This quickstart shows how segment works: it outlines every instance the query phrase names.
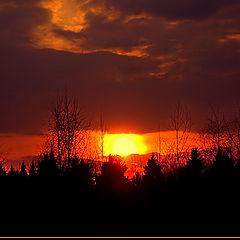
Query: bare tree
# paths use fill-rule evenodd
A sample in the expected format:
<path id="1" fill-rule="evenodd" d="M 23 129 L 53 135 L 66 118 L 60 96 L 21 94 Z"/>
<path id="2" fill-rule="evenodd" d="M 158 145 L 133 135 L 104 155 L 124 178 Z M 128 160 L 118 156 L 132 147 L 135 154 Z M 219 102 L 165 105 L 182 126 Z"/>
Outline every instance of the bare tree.
<path id="1" fill-rule="evenodd" d="M 107 132 L 107 127 L 105 122 L 103 118 L 103 114 L 101 112 L 100 117 L 99 127 L 100 129 L 100 142 L 101 160 L 104 161 L 104 139 Z"/>
<path id="2" fill-rule="evenodd" d="M 218 109 L 217 109 L 212 106 L 210 106 L 211 108 L 211 112 L 210 117 L 209 117 L 205 128 L 203 132 L 205 135 L 205 140 L 208 148 L 211 147 L 215 154 L 218 150 L 222 149 L 223 151 L 224 147 L 225 149 L 226 143 L 227 123 L 225 119 L 224 113 Z"/>
<path id="3" fill-rule="evenodd" d="M 226 120 L 223 111 L 217 108 L 210 105 L 210 113 L 206 123 L 204 127 L 200 133 L 199 139 L 200 139 L 199 145 L 199 149 L 201 149 L 202 154 L 204 157 L 207 164 L 207 165 L 211 166 L 216 155 L 219 150 L 223 151 L 227 153 L 230 153 L 232 148 L 230 145 L 232 144 L 228 135 L 231 134 L 230 131 L 230 122 Z"/>
<path id="4" fill-rule="evenodd" d="M 5 167 L 4 169 L 5 160 L 5 156 L 4 152 L 2 148 L 2 145 L 0 145 L 0 176 L 5 176 L 6 174 Z"/>
<path id="5" fill-rule="evenodd" d="M 161 127 L 159 123 L 158 130 L 158 150 L 157 159 L 159 163 L 161 162 L 162 150 L 162 142 L 161 131 Z"/>
<path id="6" fill-rule="evenodd" d="M 91 121 L 87 120 L 86 116 L 80 107 L 76 98 L 69 95 L 66 90 L 63 96 L 59 96 L 54 104 L 51 109 L 50 114 L 49 124 L 50 142 L 50 148 L 54 149 L 58 156 L 57 157 L 58 163 L 60 167 L 71 167 L 71 159 L 81 151 L 81 155 L 85 150 L 87 141 L 86 140 L 87 131 L 90 129 Z"/>
<path id="7" fill-rule="evenodd" d="M 215 109 L 211 106 L 212 113 L 208 121 L 206 132 L 211 136 L 213 145 L 215 150 L 223 149 L 224 143 L 224 136 L 226 132 L 227 128 L 226 127 L 226 122 L 225 118 L 224 113 L 216 109 Z"/>
<path id="8" fill-rule="evenodd" d="M 190 113 L 187 109 L 187 108 L 183 106 L 179 101 L 175 106 L 174 110 L 171 117 L 171 128 L 175 133 L 175 149 L 177 162 L 179 167 L 181 166 L 180 159 L 181 155 L 188 140 L 190 134 L 191 128 L 191 120 Z"/>
<path id="9" fill-rule="evenodd" d="M 237 109 L 237 113 L 234 119 L 226 125 L 228 134 L 229 144 L 229 145 L 231 149 L 231 154 L 233 159 L 239 159 L 240 157 L 240 106 L 238 106 Z"/>

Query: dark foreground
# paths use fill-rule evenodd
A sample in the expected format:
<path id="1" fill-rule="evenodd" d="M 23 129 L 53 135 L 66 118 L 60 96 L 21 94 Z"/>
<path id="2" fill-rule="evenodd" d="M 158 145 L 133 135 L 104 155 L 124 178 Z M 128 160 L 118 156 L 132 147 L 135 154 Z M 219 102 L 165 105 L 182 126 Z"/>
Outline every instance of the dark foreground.
<path id="1" fill-rule="evenodd" d="M 239 161 L 234 163 L 228 156 L 219 151 L 211 167 L 206 165 L 195 148 L 185 167 L 180 168 L 168 176 L 164 174 L 160 165 L 153 156 L 147 163 L 143 176 L 137 175 L 132 181 L 124 177 L 125 167 L 113 159 L 103 164 L 99 174 L 94 173 L 87 162 L 77 160 L 72 162 L 71 167 L 60 173 L 53 154 L 49 157 L 45 155 L 43 160 L 35 170 L 33 164 L 28 174 L 23 163 L 20 173 L 16 174 L 12 169 L 7 175 L 3 171 L 0 180 L 0 236 L 7 236 L 240 236 L 240 201 L 239 197 L 240 183 L 240 166 Z"/>
<path id="2" fill-rule="evenodd" d="M 81 190 L 76 186 L 67 184 L 60 180 L 56 182 L 52 181 L 25 179 L 16 179 L 16 181 L 1 187 L 1 222 L 0 227 L 2 236 L 240 236 L 239 216 L 240 212 L 239 195 L 238 197 L 239 188 L 233 189 L 223 185 L 218 190 L 215 185 L 196 187 L 196 189 L 177 186 L 170 186 L 166 189 L 162 189 L 158 194 L 152 194 L 140 192 L 108 193 L 104 194 L 100 193 L 95 190 Z M 210 189 L 206 195 L 206 188 Z"/>

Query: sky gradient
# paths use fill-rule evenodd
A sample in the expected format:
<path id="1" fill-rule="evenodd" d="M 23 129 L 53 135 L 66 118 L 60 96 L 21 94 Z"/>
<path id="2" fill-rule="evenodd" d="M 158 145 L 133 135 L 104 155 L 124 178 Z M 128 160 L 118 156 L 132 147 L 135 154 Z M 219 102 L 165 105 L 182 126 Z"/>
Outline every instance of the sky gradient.
<path id="1" fill-rule="evenodd" d="M 49 105 L 58 94 L 67 86 L 73 94 L 77 96 L 82 106 L 92 119 L 96 119 L 101 112 L 113 132 L 149 133 L 157 131 L 160 123 L 162 131 L 169 130 L 169 117 L 173 106 L 179 100 L 186 104 L 192 113 L 193 129 L 197 130 L 208 114 L 210 103 L 230 112 L 239 101 L 240 45 L 240 2 L 235 0 L 92 0 L 0 0 L 0 77 L 1 81 L 0 96 L 0 134 L 32 136 L 40 136 L 46 129 Z"/>

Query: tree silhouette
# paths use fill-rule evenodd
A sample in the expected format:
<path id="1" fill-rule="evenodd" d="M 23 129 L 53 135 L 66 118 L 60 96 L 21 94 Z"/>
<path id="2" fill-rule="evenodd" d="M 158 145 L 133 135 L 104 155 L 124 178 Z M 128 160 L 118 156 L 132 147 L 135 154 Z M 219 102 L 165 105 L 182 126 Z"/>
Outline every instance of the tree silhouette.
<path id="1" fill-rule="evenodd" d="M 88 162 L 84 162 L 84 161 L 82 158 L 79 162 L 79 159 L 75 156 L 72 160 L 72 164 L 70 172 L 70 176 L 74 178 L 77 182 L 85 186 L 91 186 L 93 183 L 93 174 L 90 167 Z"/>
<path id="2" fill-rule="evenodd" d="M 176 152 L 175 150 L 177 162 L 179 168 L 181 165 L 180 159 L 181 157 L 181 153 L 183 152 L 188 140 L 190 134 L 191 128 L 191 120 L 190 113 L 187 109 L 187 108 L 183 106 L 179 101 L 176 105 L 171 117 L 171 123 L 170 121 L 171 127 L 171 131 L 172 129 L 175 133 L 175 140 Z"/>
<path id="3" fill-rule="evenodd" d="M 99 138 L 100 153 L 101 161 L 102 161 L 106 160 L 104 158 L 104 142 L 105 136 L 108 130 L 108 128 L 103 118 L 103 114 L 101 112 L 100 117 L 99 123 L 100 139 Z"/>
<path id="4" fill-rule="evenodd" d="M 229 180 L 233 177 L 234 165 L 234 161 L 225 153 L 219 148 L 217 153 L 215 157 L 215 160 L 212 166 L 212 169 L 213 177 L 217 180 L 221 179 L 221 181 L 225 181 Z"/>
<path id="5" fill-rule="evenodd" d="M 142 177 L 138 171 L 135 176 L 134 175 L 132 181 L 134 185 L 138 190 L 141 186 L 142 184 Z"/>
<path id="6" fill-rule="evenodd" d="M 29 171 L 29 175 L 32 177 L 37 175 L 37 171 L 34 161 L 32 161 L 30 165 Z"/>
<path id="7" fill-rule="evenodd" d="M 64 223 L 64 230 L 69 231 L 73 230 L 79 231 L 79 224 L 93 233 L 103 231 L 107 227 L 115 232 L 122 230 L 123 225 L 128 227 L 129 232 L 143 231 L 150 232 L 160 226 L 166 231 L 178 233 L 186 227 L 186 222 L 182 221 L 183 216 L 190 220 L 187 227 L 198 231 L 205 230 L 199 218 L 202 214 L 205 222 L 211 214 L 212 216 L 210 222 L 217 221 L 220 215 L 229 220 L 228 212 L 233 212 L 239 215 L 240 209 L 237 204 L 231 204 L 238 199 L 237 194 L 240 182 L 240 159 L 235 166 L 233 160 L 224 146 L 221 130 L 214 127 L 213 134 L 216 138 L 218 149 L 213 162 L 203 157 L 203 152 L 195 148 L 185 154 L 188 158 L 185 164 L 177 164 L 178 168 L 168 171 L 168 161 L 173 158 L 176 164 L 176 149 L 173 154 L 161 155 L 157 158 L 154 154 L 145 162 L 144 156 L 133 156 L 141 165 L 132 180 L 125 177 L 127 168 L 119 156 L 109 156 L 108 161 L 99 161 L 81 157 L 77 154 L 73 155 L 74 151 L 68 156 L 66 148 L 60 158 L 55 144 L 50 144 L 45 152 L 41 156 L 37 165 L 32 161 L 27 172 L 25 162 L 22 162 L 19 175 L 12 165 L 7 177 L 0 179 L 3 206 L 13 204 L 16 196 L 20 196 L 17 207 L 21 205 L 21 216 L 25 215 L 25 209 L 38 209 L 30 216 L 37 214 L 45 216 L 50 212 L 53 217 L 49 220 L 61 223 L 66 219 Z M 176 127 L 177 132 L 178 158 L 183 159 L 182 147 L 187 139 L 187 132 L 185 140 L 181 140 L 182 128 Z M 0 162 L 0 176 L 5 176 L 3 162 Z M 59 159 L 68 164 L 64 167 L 59 163 Z M 141 176 L 143 163 L 147 163 Z M 79 221 L 75 222 L 75 216 L 80 216 Z M 27 176 L 28 171 L 31 177 L 26 178 L 20 176 Z M 176 119 L 181 116 L 180 112 L 176 114 Z M 153 220 L 155 216 L 160 216 L 157 221 Z M 163 143 L 159 135 L 159 145 Z M 104 149 L 101 148 L 100 160 Z M 6 216 L 7 210 L 1 215 Z M 12 213 L 10 220 L 15 217 Z M 95 151 L 100 152 L 98 146 Z M 92 221 L 99 218 L 101 221 Z M 130 167 L 134 162 L 129 162 Z M 51 231 L 53 226 L 49 224 Z M 173 217 L 177 220 L 172 222 Z M 41 224 L 41 229 L 45 230 Z"/>
<path id="8" fill-rule="evenodd" d="M 82 155 L 86 148 L 86 144 L 89 142 L 86 139 L 87 135 L 86 134 L 87 130 L 89 130 L 91 123 L 87 119 L 85 115 L 81 109 L 76 98 L 69 95 L 66 90 L 63 96 L 59 96 L 57 100 L 53 106 L 52 106 L 50 119 L 49 122 L 49 129 L 50 147 L 54 149 L 57 154 L 57 162 L 60 168 L 67 168 L 71 166 L 71 161 L 76 154 L 80 152 L 80 155 Z M 64 161 L 64 163 L 61 162 Z"/>
<path id="9" fill-rule="evenodd" d="M 3 161 L 0 161 L 0 178 L 2 176 L 6 176 L 6 173 L 5 169 L 3 165 Z"/>
<path id="10" fill-rule="evenodd" d="M 8 173 L 8 176 L 17 176 L 18 174 L 16 170 L 15 172 L 13 165 L 11 165 L 10 170 Z"/>
<path id="11" fill-rule="evenodd" d="M 24 161 L 23 161 L 21 165 L 20 171 L 19 175 L 20 173 L 20 176 L 24 177 L 28 176 L 26 169 L 26 167 Z"/>
<path id="12" fill-rule="evenodd" d="M 227 146 L 226 135 L 227 137 L 229 128 L 228 123 L 227 123 L 225 118 L 224 113 L 219 110 L 214 108 L 211 105 L 211 113 L 207 121 L 206 125 L 202 131 L 201 135 L 201 139 L 203 143 L 206 156 L 209 160 L 219 154 L 219 150 L 226 150 Z"/>
<path id="13" fill-rule="evenodd" d="M 144 168 L 143 183 L 145 185 L 155 187 L 162 183 L 164 180 L 164 173 L 163 175 L 161 166 L 156 159 L 154 154 L 153 153 L 151 159 L 148 160 L 147 164 Z"/>
<path id="14" fill-rule="evenodd" d="M 119 191 L 124 190 L 124 189 L 126 186 L 127 180 L 125 176 L 124 175 L 127 169 L 127 167 L 121 163 L 122 162 L 118 159 L 117 159 L 110 155 L 109 157 L 109 161 L 108 162 L 104 162 L 102 166 L 101 175 L 98 177 L 97 182 L 97 183 L 100 187 L 102 189 L 109 191 L 109 190 L 114 191 Z"/>
<path id="15" fill-rule="evenodd" d="M 186 177 L 193 179 L 199 179 L 201 176 L 205 167 L 205 163 L 201 156 L 200 155 L 197 148 L 193 148 L 191 152 L 191 158 L 189 159 L 185 168 L 185 173 Z"/>
<path id="16" fill-rule="evenodd" d="M 39 176 L 48 177 L 56 177 L 58 174 L 57 162 L 55 158 L 53 150 L 52 149 L 49 155 L 45 153 L 44 152 L 42 161 L 39 162 L 38 167 L 38 174 Z"/>

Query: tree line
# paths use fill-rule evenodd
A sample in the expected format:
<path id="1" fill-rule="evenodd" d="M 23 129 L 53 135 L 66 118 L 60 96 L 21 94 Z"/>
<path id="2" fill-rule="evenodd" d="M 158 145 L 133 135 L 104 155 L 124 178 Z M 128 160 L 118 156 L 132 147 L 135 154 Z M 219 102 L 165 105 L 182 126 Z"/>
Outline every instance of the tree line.
<path id="1" fill-rule="evenodd" d="M 239 233 L 238 221 L 232 215 L 240 216 L 239 194 L 240 178 L 240 144 L 238 128 L 238 120 L 227 122 L 223 115 L 213 111 L 213 116 L 208 121 L 206 128 L 200 134 L 202 145 L 189 151 L 185 151 L 191 128 L 191 122 L 189 112 L 179 103 L 172 117 L 172 128 L 175 133 L 175 140 L 172 153 L 165 156 L 160 151 L 151 155 L 143 169 L 143 173 L 136 172 L 133 178 L 126 177 L 127 167 L 119 156 L 103 156 L 104 136 L 107 129 L 102 117 L 100 123 L 100 143 L 94 148 L 97 159 L 84 157 L 84 153 L 89 145 L 89 131 L 91 123 L 84 115 L 75 100 L 66 95 L 58 99 L 51 111 L 47 140 L 38 161 L 32 162 L 28 168 L 23 161 L 20 170 L 16 170 L 12 165 L 9 171 L 5 170 L 3 161 L 0 162 L 0 199 L 1 213 L 4 218 L 0 219 L 1 232 L 27 235 L 39 233 L 46 235 L 57 234 L 61 235 L 96 236 L 142 236 L 197 235 L 195 234 L 220 236 Z M 25 216 L 26 220 L 22 221 Z"/>

